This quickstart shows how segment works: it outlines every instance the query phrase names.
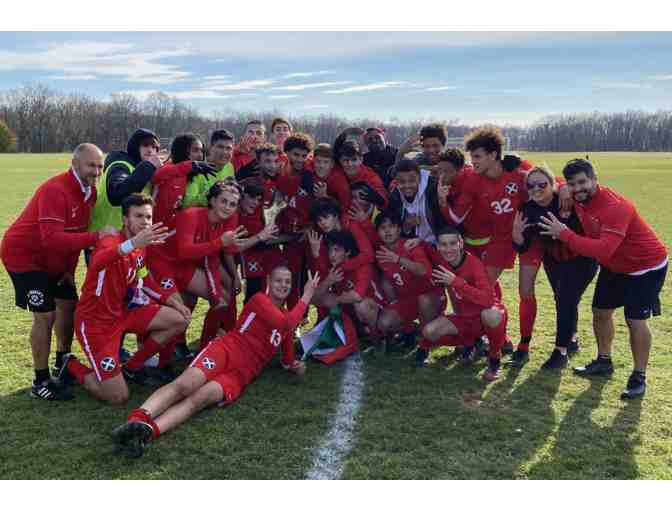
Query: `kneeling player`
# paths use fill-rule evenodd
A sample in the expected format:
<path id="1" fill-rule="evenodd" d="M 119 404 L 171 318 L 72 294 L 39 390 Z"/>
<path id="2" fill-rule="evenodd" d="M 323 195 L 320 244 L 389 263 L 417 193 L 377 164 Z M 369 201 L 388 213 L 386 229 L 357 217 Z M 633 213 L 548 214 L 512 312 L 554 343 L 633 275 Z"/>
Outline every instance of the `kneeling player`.
<path id="1" fill-rule="evenodd" d="M 140 279 L 137 274 L 145 267 L 145 246 L 163 243 L 167 228 L 157 224 L 152 225 L 152 198 L 135 192 L 122 201 L 123 230 L 121 235 L 105 237 L 98 242 L 93 252 L 75 314 L 75 329 L 77 337 L 91 364 L 91 368 L 86 367 L 72 353 L 66 356 L 58 375 L 62 383 L 74 379 L 98 399 L 115 404 L 124 404 L 128 399 L 128 389 L 123 376 L 118 354 L 122 335 L 126 332 L 148 335 L 141 348 L 123 366 L 124 375 L 135 380 L 141 379 L 144 362 L 159 351 L 174 336 L 184 331 L 190 322 L 190 310 L 184 306 L 178 293 L 166 290 L 156 284 L 151 277 Z"/>
<path id="2" fill-rule="evenodd" d="M 418 366 L 422 366 L 431 347 L 440 345 L 463 346 L 472 348 L 477 338 L 484 333 L 489 337 L 489 353 L 488 368 L 483 376 L 489 382 L 499 377 L 500 369 L 501 349 L 506 339 L 507 312 L 503 304 L 499 301 L 483 264 L 478 258 L 464 251 L 464 243 L 461 234 L 454 227 L 444 227 L 438 233 L 438 252 L 430 252 L 430 259 L 435 266 L 432 275 L 436 284 L 445 286 L 451 299 L 453 314 L 436 318 L 422 329 L 424 340 L 419 346 L 416 359 Z"/>
<path id="3" fill-rule="evenodd" d="M 331 268 L 328 274 L 318 288 L 315 294 L 314 304 L 319 307 L 330 309 L 338 305 L 350 305 L 354 311 L 354 316 L 367 327 L 373 335 L 377 331 L 377 324 L 380 307 L 375 298 L 375 289 L 373 283 L 374 272 L 372 264 L 363 264 L 351 270 L 347 268 L 347 262 L 353 259 L 357 254 L 357 245 L 352 233 L 345 231 L 333 231 L 326 235 L 326 241 L 328 248 L 328 257 Z"/>
<path id="4" fill-rule="evenodd" d="M 113 437 L 119 448 L 135 458 L 141 456 L 147 443 L 177 426 L 205 407 L 220 402 L 228 405 L 238 398 L 244 388 L 256 377 L 272 358 L 280 345 L 283 355 L 282 364 L 284 368 L 303 376 L 305 365 L 294 358 L 293 332 L 303 317 L 319 282 L 318 275 L 310 276 L 301 298 L 291 311 L 285 311 L 284 306 L 291 289 L 292 274 L 285 266 L 279 266 L 272 271 L 268 280 L 268 294 L 257 292 L 245 306 L 234 330 L 212 341 L 195 359 L 190 366 L 178 379 L 156 391 L 141 407 L 132 411 L 127 422 L 114 430 Z"/>
<path id="5" fill-rule="evenodd" d="M 377 232 L 383 244 L 376 253 L 377 264 L 389 285 L 382 288 L 391 288 L 395 295 L 389 304 L 385 306 L 378 320 L 378 328 L 387 338 L 401 331 L 403 327 L 411 325 L 416 319 L 420 319 L 421 325 L 426 324 L 437 317 L 445 305 L 445 295 L 442 287 L 435 287 L 430 280 L 431 264 L 421 244 L 410 250 L 405 247 L 401 234 L 403 224 L 400 215 L 389 210 L 381 213 L 376 217 L 375 224 Z"/>

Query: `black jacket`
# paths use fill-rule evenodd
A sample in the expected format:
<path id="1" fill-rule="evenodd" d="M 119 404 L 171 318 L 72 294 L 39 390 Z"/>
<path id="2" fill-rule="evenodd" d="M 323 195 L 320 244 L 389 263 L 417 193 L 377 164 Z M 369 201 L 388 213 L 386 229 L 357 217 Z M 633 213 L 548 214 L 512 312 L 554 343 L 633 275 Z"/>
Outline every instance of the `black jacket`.
<path id="1" fill-rule="evenodd" d="M 391 174 L 392 167 L 394 166 L 398 150 L 395 146 L 387 145 L 382 151 L 376 152 L 367 152 L 363 157 L 363 164 L 374 170 L 381 179 L 387 190 L 393 177 Z"/>
<path id="2" fill-rule="evenodd" d="M 446 224 L 440 209 L 437 190 L 438 180 L 430 175 L 428 184 L 425 193 L 425 209 L 427 218 L 431 229 L 436 237 L 441 228 L 445 226 Z M 393 211 L 400 211 L 403 222 L 406 218 L 407 214 L 404 208 L 400 190 L 396 188 L 390 193 L 389 209 Z M 417 237 L 415 229 L 411 232 L 403 231 L 402 236 L 411 238 Z"/>
<path id="3" fill-rule="evenodd" d="M 130 138 L 127 145 L 127 151 L 116 151 L 109 153 L 105 161 L 105 168 L 107 172 L 106 190 L 109 201 L 114 206 L 120 206 L 123 199 L 134 192 L 141 192 L 157 170 L 151 162 L 141 161 L 139 149 L 141 141 L 153 136 L 158 141 L 157 135 L 152 131 L 145 129 L 137 129 Z M 134 168 L 132 174 L 126 165 L 120 161 L 129 162 Z"/>

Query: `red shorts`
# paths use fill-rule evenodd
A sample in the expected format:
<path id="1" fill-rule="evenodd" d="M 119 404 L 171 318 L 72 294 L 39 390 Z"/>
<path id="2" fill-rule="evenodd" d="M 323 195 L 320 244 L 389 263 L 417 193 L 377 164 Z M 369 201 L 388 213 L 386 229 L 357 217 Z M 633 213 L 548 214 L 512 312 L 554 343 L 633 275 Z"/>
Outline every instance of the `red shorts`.
<path id="1" fill-rule="evenodd" d="M 237 340 L 227 335 L 211 342 L 198 355 L 189 366 L 201 370 L 205 376 L 207 381 L 213 381 L 221 386 L 224 396 L 224 402 L 230 403 L 236 400 L 245 388 L 254 378 L 256 372 L 246 365 L 244 355 L 236 345 Z"/>
<path id="2" fill-rule="evenodd" d="M 419 309 L 419 295 L 414 295 L 408 297 L 402 298 L 394 303 L 385 306 L 385 310 L 390 310 L 396 313 L 401 319 L 404 325 L 409 324 L 420 318 Z M 434 294 L 444 305 L 446 299 L 444 289 L 440 289 L 436 289 L 426 293 L 429 294 Z"/>
<path id="3" fill-rule="evenodd" d="M 486 267 L 493 267 L 503 269 L 510 269 L 514 267 L 515 259 L 517 253 L 513 247 L 511 240 L 506 240 L 502 241 L 490 241 L 485 247 L 485 251 L 482 259 Z"/>
<path id="4" fill-rule="evenodd" d="M 438 346 L 442 345 L 447 346 L 471 346 L 475 344 L 476 340 L 483 334 L 483 330 L 480 317 L 467 317 L 450 314 L 445 317 L 455 326 L 458 331 L 457 335 L 446 335 L 438 339 L 433 345 Z"/>
<path id="5" fill-rule="evenodd" d="M 75 330 L 77 338 L 89 361 L 99 382 L 113 378 L 120 373 L 119 351 L 122 335 L 126 332 L 132 332 L 140 335 L 146 333 L 150 324 L 162 306 L 154 303 L 131 309 L 118 323 L 111 327 L 107 324 L 103 325 L 87 319 L 75 316 Z"/>
<path id="6" fill-rule="evenodd" d="M 160 257 L 155 256 L 148 259 L 147 263 L 150 273 L 156 282 L 164 288 L 167 289 L 177 286 L 178 291 L 186 291 L 195 273 L 197 268 L 193 265 L 183 261 L 177 263 Z"/>

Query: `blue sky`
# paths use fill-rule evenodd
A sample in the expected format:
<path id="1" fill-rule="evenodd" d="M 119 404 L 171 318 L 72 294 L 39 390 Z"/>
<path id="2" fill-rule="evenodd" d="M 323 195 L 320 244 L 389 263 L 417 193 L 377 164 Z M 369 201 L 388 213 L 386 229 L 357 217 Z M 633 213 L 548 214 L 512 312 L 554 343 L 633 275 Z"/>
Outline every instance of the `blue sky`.
<path id="1" fill-rule="evenodd" d="M 546 114 L 596 111 L 655 110 L 670 108 L 672 93 L 672 33 L 630 32 L 155 32 L 1 32 L 0 37 L 0 91 L 40 80 L 63 92 L 77 92 L 107 99 L 112 93 L 125 92 L 143 98 L 155 91 L 162 91 L 197 107 L 204 114 L 232 109 L 242 111 L 277 111 L 292 115 L 335 114 L 352 118 L 457 120 L 468 123 L 490 122 L 528 124 Z"/>

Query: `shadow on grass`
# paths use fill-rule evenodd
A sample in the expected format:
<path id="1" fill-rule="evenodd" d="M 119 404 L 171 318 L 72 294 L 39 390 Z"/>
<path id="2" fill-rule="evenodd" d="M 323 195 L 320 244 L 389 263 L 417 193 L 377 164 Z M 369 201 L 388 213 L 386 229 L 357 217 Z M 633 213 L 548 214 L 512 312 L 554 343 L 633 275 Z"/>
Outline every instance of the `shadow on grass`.
<path id="1" fill-rule="evenodd" d="M 0 398 L 0 479 L 301 479 L 310 464 L 312 447 L 326 430 L 331 409 L 329 402 L 335 402 L 339 387 L 341 370 L 310 366 L 311 377 L 299 378 L 273 365 L 245 390 L 240 400 L 230 407 L 207 409 L 150 446 L 142 460 L 130 460 L 115 454 L 111 436 L 112 429 L 122 423 L 131 409 L 140 405 L 155 388 L 131 387 L 131 398 L 128 405 L 117 407 L 98 402 L 79 387 L 74 387 L 75 400 L 61 402 L 37 401 L 28 396 L 29 388 L 23 388 Z"/>
<path id="2" fill-rule="evenodd" d="M 589 388 L 576 398 L 560 423 L 553 450 L 530 470 L 530 478 L 599 479 L 631 479 L 638 478 L 639 472 L 634 455 L 634 447 L 638 442 L 638 438 L 634 437 L 639 425 L 641 413 L 642 400 L 622 402 L 610 426 L 600 426 L 595 420 L 604 420 L 609 411 L 608 403 L 602 402 L 602 392 L 609 379 L 591 379 Z"/>

